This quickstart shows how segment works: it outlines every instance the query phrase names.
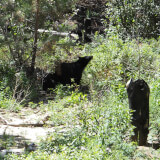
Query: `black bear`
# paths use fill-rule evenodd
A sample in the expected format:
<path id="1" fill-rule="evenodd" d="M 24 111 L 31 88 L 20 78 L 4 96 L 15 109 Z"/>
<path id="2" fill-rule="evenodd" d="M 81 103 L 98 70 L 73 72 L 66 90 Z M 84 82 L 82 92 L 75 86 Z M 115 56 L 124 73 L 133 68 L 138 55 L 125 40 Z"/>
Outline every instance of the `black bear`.
<path id="1" fill-rule="evenodd" d="M 131 123 L 136 127 L 134 130 L 135 135 L 131 137 L 133 141 L 137 141 L 139 145 L 146 145 L 147 141 L 147 137 L 149 132 L 149 98 L 150 90 L 148 85 L 144 80 L 140 79 L 139 79 L 135 81 L 132 79 L 129 81 L 128 81 L 126 85 L 128 97 L 130 109 L 133 110 L 132 118 Z M 139 136 L 139 141 L 138 139 Z"/>
<path id="2" fill-rule="evenodd" d="M 45 91 L 49 88 L 55 88 L 55 86 L 59 83 L 63 84 L 63 85 L 75 83 L 79 85 L 80 84 L 81 76 L 82 78 L 82 73 L 85 68 L 90 61 L 93 57 L 94 56 L 87 56 L 83 57 L 79 57 L 79 58 L 76 62 L 68 63 L 62 63 L 56 67 L 55 72 L 56 73 L 49 73 L 45 78 L 44 76 L 43 83 L 43 90 L 45 90 Z"/>
<path id="3" fill-rule="evenodd" d="M 52 73 L 48 73 L 43 79 L 43 83 L 42 81 L 43 85 L 43 90 L 46 91 L 47 91 L 48 88 L 55 88 L 56 84 L 56 83 L 54 79 L 54 74 Z"/>

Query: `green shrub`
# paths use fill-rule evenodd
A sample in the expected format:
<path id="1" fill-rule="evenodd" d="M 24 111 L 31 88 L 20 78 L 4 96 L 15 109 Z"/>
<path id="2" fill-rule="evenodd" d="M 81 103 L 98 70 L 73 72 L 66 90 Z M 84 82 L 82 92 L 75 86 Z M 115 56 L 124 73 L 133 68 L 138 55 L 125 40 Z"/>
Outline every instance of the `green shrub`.
<path id="1" fill-rule="evenodd" d="M 160 142 L 160 115 L 159 117 L 160 113 L 160 108 L 159 110 L 160 102 L 160 80 L 158 79 L 153 79 L 153 81 L 151 83 L 151 88 L 150 105 L 150 129 L 151 133 L 150 140 L 152 143 L 156 143 L 154 142 L 156 141 Z M 156 137 L 156 139 L 153 138 Z"/>
<path id="2" fill-rule="evenodd" d="M 2 65 L 0 68 L 0 104 L 0 108 L 7 108 L 11 110 L 15 110 L 16 111 L 20 109 L 22 104 L 25 104 L 25 101 L 26 103 L 29 97 L 30 99 L 34 97 L 34 93 L 35 89 L 33 89 L 33 84 L 27 77 L 25 72 L 23 71 L 16 72 L 16 70 L 14 67 L 7 65 L 2 64 Z"/>
<path id="3" fill-rule="evenodd" d="M 160 3 L 159 5 L 158 1 L 152 0 L 141 1 L 141 0 L 132 1 L 126 0 L 113 0 L 107 3 L 106 16 L 110 21 L 110 23 L 111 29 L 114 25 L 120 36 L 121 35 L 124 39 L 131 38 L 137 38 L 141 37 L 146 38 L 158 38 L 159 34 L 159 28 L 158 21 L 160 20 L 159 15 L 160 17 L 159 11 Z"/>

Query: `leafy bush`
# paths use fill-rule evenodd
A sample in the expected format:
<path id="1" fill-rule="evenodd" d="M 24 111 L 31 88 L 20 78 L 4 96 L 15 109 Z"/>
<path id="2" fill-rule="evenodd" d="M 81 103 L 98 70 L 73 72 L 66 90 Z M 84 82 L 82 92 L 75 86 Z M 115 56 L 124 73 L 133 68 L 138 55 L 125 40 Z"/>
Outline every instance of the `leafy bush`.
<path id="1" fill-rule="evenodd" d="M 151 99 L 150 108 L 150 119 L 151 119 L 150 123 L 150 127 L 151 133 L 150 140 L 152 143 L 156 142 L 160 142 L 160 116 L 159 118 L 160 112 L 159 108 L 160 104 L 160 99 L 159 101 L 160 97 L 159 98 L 160 94 L 160 86 L 159 84 L 160 82 L 158 78 L 156 81 L 152 81 L 151 86 L 152 86 L 151 88 L 151 92 L 150 101 Z"/>
<path id="2" fill-rule="evenodd" d="M 125 39 L 129 37 L 133 38 L 137 38 L 141 37 L 146 38 L 158 38 L 159 34 L 159 28 L 158 21 L 160 21 L 160 17 L 159 10 L 160 5 L 158 1 L 152 0 L 141 1 L 141 0 L 132 1 L 128 0 L 114 0 L 110 2 L 107 3 L 106 16 L 110 21 L 110 27 L 115 26 L 118 31 L 119 34 Z"/>
<path id="3" fill-rule="evenodd" d="M 30 99 L 34 97 L 34 95 L 33 84 L 27 77 L 24 71 L 20 71 L 16 73 L 16 69 L 12 66 L 6 65 L 1 64 L 3 65 L 0 68 L 0 80 L 1 78 L 0 85 L 0 108 L 7 108 L 11 110 L 17 111 L 18 110 L 22 107 L 21 105 L 25 103 L 23 102 L 27 102 L 27 100 L 30 96 Z"/>
<path id="4" fill-rule="evenodd" d="M 125 84 L 131 77 L 136 79 L 143 78 L 147 81 L 151 78 L 157 76 L 158 72 L 154 72 L 159 70 L 160 66 L 159 62 L 159 49 L 158 45 L 159 41 L 147 40 L 141 40 L 140 43 L 135 40 L 129 41 L 129 40 L 124 42 L 119 36 L 115 35 L 108 37 L 104 38 L 100 36 L 96 37 L 94 42 L 88 45 L 85 45 L 84 49 L 87 55 L 93 55 L 93 59 L 88 67 L 86 68 L 85 73 L 82 78 L 82 83 L 87 83 L 92 87 L 92 91 L 97 90 L 101 91 L 104 89 L 109 90 L 112 88 L 116 88 L 120 85 L 126 86 Z M 91 75 L 91 77 L 83 77 L 86 75 Z"/>

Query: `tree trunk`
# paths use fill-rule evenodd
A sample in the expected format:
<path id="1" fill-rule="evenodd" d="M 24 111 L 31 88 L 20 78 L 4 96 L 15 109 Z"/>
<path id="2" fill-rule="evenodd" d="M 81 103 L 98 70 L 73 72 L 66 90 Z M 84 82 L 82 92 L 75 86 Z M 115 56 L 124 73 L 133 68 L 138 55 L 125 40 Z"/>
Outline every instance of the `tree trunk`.
<path id="1" fill-rule="evenodd" d="M 36 11 L 35 24 L 35 28 L 34 41 L 32 55 L 31 70 L 31 75 L 35 74 L 34 73 L 35 64 L 37 49 L 37 45 L 38 33 L 39 19 L 39 0 L 36 0 Z"/>

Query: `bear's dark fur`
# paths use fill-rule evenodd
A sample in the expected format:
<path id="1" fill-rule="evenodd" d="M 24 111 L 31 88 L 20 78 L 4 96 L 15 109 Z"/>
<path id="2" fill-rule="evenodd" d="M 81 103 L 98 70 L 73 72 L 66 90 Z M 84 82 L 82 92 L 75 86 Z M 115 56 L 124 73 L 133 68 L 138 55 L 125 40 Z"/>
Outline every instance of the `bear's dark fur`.
<path id="1" fill-rule="evenodd" d="M 43 90 L 47 90 L 49 88 L 55 88 L 55 86 L 59 83 L 63 84 L 64 85 L 68 84 L 71 85 L 73 83 L 80 84 L 81 76 L 82 78 L 82 73 L 85 68 L 90 61 L 93 57 L 94 56 L 87 56 L 83 57 L 79 57 L 78 61 L 70 63 L 62 63 L 58 66 L 56 67 L 55 72 L 56 73 L 49 73 L 45 78 L 44 76 L 43 83 Z"/>
<path id="2" fill-rule="evenodd" d="M 46 91 L 47 91 L 48 88 L 55 88 L 56 84 L 55 80 L 54 79 L 54 74 L 52 73 L 48 73 L 43 79 L 43 90 Z"/>
<path id="3" fill-rule="evenodd" d="M 141 145 L 146 145 L 147 141 L 147 137 L 149 132 L 149 98 L 150 90 L 148 85 L 144 80 L 140 79 L 139 79 L 135 81 L 134 82 L 132 78 L 126 85 L 130 109 L 133 110 L 134 110 L 132 117 L 132 126 L 133 124 L 136 128 L 134 130 L 135 135 L 131 137 L 133 141 L 138 141 L 138 144 Z M 139 137 L 139 141 L 138 139 Z"/>

